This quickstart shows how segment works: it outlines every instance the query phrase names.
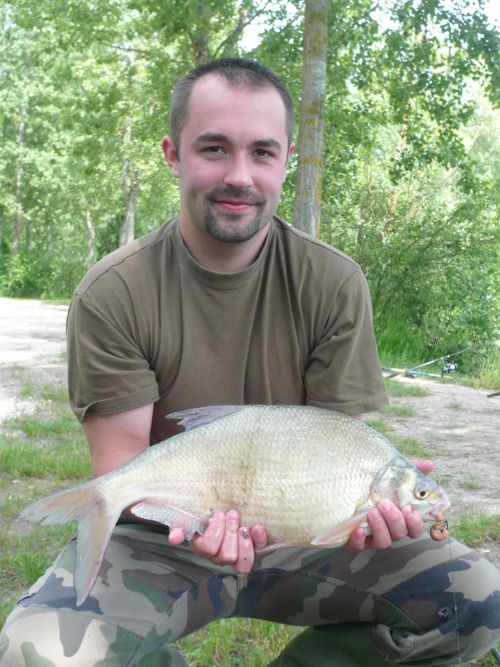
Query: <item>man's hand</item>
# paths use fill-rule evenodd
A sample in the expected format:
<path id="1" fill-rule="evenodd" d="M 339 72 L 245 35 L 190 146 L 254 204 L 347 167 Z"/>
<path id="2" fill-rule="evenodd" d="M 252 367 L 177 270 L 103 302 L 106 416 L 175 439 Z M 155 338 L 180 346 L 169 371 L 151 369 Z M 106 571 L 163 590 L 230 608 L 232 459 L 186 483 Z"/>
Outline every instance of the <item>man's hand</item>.
<path id="1" fill-rule="evenodd" d="M 235 571 L 239 573 L 246 573 L 250 571 L 255 559 L 255 549 L 264 547 L 267 543 L 267 534 L 265 529 L 260 523 L 250 528 L 240 525 L 240 517 L 238 511 L 231 510 L 226 513 L 219 512 L 209 519 L 209 524 L 203 535 L 195 535 L 190 543 L 193 552 L 205 558 L 218 565 L 232 565 Z M 179 528 L 173 528 L 169 534 L 169 543 L 174 544 L 180 544 L 185 538 L 183 530 Z"/>
<path id="2" fill-rule="evenodd" d="M 368 521 L 372 534 L 368 536 L 363 528 L 356 529 L 351 535 L 347 548 L 354 552 L 359 552 L 365 549 L 386 549 L 395 541 L 407 536 L 417 539 L 423 533 L 424 523 L 420 514 L 409 506 L 405 506 L 400 510 L 390 501 L 384 498 L 377 507 L 368 512 Z M 433 461 L 425 460 L 416 460 L 412 462 L 423 472 L 427 474 L 433 470 Z"/>

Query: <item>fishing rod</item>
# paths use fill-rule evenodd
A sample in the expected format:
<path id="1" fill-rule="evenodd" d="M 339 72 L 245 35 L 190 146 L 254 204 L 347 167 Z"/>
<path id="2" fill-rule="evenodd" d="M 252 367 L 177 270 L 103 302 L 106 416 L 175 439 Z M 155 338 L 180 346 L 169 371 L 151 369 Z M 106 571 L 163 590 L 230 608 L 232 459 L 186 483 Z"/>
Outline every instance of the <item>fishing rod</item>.
<path id="1" fill-rule="evenodd" d="M 415 371 L 426 366 L 455 357 L 468 351 L 484 347 L 499 341 L 500 339 L 497 339 L 483 343 L 480 343 L 440 357 L 405 369 L 385 369 L 383 370 L 394 371 L 391 375 L 385 377 L 387 380 L 403 374 L 417 374 Z M 424 374 L 430 376 L 443 377 L 436 374 Z M 457 368 L 455 367 L 442 372 L 449 372 L 449 370 L 454 370 Z"/>
<path id="2" fill-rule="evenodd" d="M 406 374 L 410 377 L 426 377 L 443 379 L 452 379 L 436 373 L 428 373 L 426 372 L 408 369 L 391 368 L 387 367 L 382 367 L 382 371 L 394 373 L 393 374 L 385 377 L 387 379 L 395 377 L 402 374 Z"/>

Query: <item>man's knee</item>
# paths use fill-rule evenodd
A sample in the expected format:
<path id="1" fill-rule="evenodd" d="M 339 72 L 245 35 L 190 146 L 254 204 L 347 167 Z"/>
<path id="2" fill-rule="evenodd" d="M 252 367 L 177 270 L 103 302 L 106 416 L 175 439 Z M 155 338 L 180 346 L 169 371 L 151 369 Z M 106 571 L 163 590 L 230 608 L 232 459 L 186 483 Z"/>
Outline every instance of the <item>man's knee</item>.
<path id="1" fill-rule="evenodd" d="M 7 621 L 0 636 L 0 667 L 59 667 L 64 664 L 73 667 L 90 667 L 104 658 L 115 653 L 115 647 L 121 654 L 134 652 L 140 639 L 125 631 L 126 637 L 120 636 L 121 629 L 92 618 L 60 610 L 40 610 L 33 606 L 26 608 L 16 608 Z"/>
<path id="2" fill-rule="evenodd" d="M 16 608 L 9 617 L 0 635 L 0 667 L 52 667 L 57 665 L 59 636 L 53 634 L 56 613 L 38 613 L 33 609 L 27 610 L 20 608 Z"/>
<path id="3" fill-rule="evenodd" d="M 457 620 L 457 632 L 460 636 L 459 643 L 461 661 L 472 660 L 482 656 L 500 640 L 500 587 L 492 591 L 482 600 L 469 599 L 463 606 Z"/>

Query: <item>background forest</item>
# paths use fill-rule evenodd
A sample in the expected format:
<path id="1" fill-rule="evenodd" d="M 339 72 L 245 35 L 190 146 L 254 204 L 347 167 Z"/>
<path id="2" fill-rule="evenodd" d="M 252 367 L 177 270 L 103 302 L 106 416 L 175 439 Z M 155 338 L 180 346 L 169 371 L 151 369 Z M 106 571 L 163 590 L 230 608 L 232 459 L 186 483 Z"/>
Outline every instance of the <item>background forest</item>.
<path id="1" fill-rule="evenodd" d="M 317 42 L 314 23 L 304 24 L 304 12 L 321 5 L 326 42 L 326 83 L 320 111 L 324 140 L 315 159 L 322 173 L 321 222 L 317 221 L 318 237 L 350 254 L 363 268 L 371 286 L 377 335 L 384 363 L 415 363 L 498 338 L 498 229 L 500 157 L 498 34 L 485 12 L 482 0 L 333 0 L 322 2 L 243 0 L 0 0 L 0 291 L 1 295 L 68 299 L 87 268 L 104 254 L 159 225 L 177 212 L 177 185 L 165 169 L 160 143 L 168 128 L 169 95 L 176 79 L 194 65 L 215 57 L 238 55 L 254 58 L 272 67 L 286 81 L 301 112 L 305 31 Z M 299 141 L 298 157 L 290 167 L 279 214 L 293 222 L 298 198 L 311 195 L 295 185 L 303 151 Z M 492 365 L 494 346 L 484 346 L 459 359 L 465 371 L 484 375 Z"/>

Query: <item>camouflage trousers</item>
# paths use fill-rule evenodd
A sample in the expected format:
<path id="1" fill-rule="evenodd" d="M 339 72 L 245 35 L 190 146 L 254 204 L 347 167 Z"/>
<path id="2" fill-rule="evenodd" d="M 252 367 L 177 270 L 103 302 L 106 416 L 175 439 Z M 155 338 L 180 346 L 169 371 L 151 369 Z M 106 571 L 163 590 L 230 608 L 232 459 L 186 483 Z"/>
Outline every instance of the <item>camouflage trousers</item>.
<path id="1" fill-rule="evenodd" d="M 76 608 L 73 584 L 74 540 L 63 551 L 55 563 L 20 600 L 9 617 L 0 636 L 0 667 L 159 667 L 187 665 L 179 654 L 164 646 L 214 620 L 230 616 L 252 617 L 301 626 L 312 626 L 293 640 L 280 656 L 271 663 L 274 667 L 339 666 L 379 667 L 396 663 L 408 665 L 455 665 L 484 654 L 500 636 L 500 571 L 465 545 L 452 540 L 437 543 L 428 538 L 400 540 L 389 549 L 351 554 L 345 549 L 281 549 L 260 558 L 249 575 L 236 574 L 231 568 L 216 566 L 194 555 L 187 546 L 170 547 L 163 532 L 145 526 L 121 525 L 115 528 L 96 582 L 84 605 Z M 237 662 L 253 667 L 251 655 L 246 662 Z"/>

